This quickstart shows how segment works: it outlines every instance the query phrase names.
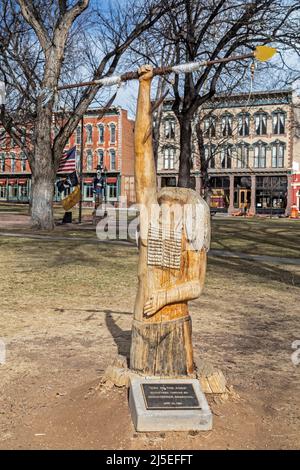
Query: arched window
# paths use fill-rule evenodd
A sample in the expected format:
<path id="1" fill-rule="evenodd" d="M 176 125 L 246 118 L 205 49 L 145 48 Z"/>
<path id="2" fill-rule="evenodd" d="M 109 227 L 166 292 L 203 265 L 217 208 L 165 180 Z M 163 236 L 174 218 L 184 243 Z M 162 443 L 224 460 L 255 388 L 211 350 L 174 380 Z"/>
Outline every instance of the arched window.
<path id="1" fill-rule="evenodd" d="M 100 149 L 98 151 L 98 166 L 99 164 L 102 168 L 103 167 L 104 161 L 104 150 Z"/>
<path id="2" fill-rule="evenodd" d="M 285 132 L 285 112 L 281 111 L 282 110 L 278 110 L 272 113 L 273 133 L 278 135 L 286 133 Z"/>
<path id="3" fill-rule="evenodd" d="M 254 159 L 253 166 L 257 168 L 265 168 L 266 166 L 266 149 L 267 145 L 263 142 L 259 141 L 254 144 Z"/>
<path id="4" fill-rule="evenodd" d="M 249 136 L 250 121 L 250 117 L 249 113 L 242 113 L 238 114 L 238 132 L 240 136 Z"/>
<path id="5" fill-rule="evenodd" d="M 16 163 L 15 154 L 13 153 L 10 154 L 11 168 L 11 173 L 14 173 L 16 168 Z"/>
<path id="6" fill-rule="evenodd" d="M 266 113 L 262 111 L 254 114 L 255 126 L 255 131 L 256 135 L 265 135 L 267 132 L 267 113 Z"/>
<path id="7" fill-rule="evenodd" d="M 81 126 L 77 126 L 76 131 L 76 144 L 79 145 L 81 144 Z"/>
<path id="8" fill-rule="evenodd" d="M 205 145 L 204 150 L 205 159 L 207 163 L 207 167 L 210 168 L 215 168 L 215 151 L 216 147 L 213 145 Z"/>
<path id="9" fill-rule="evenodd" d="M 165 147 L 164 150 L 164 169 L 174 169 L 175 150 L 175 148 L 173 147 Z"/>
<path id="10" fill-rule="evenodd" d="M 284 161 L 285 145 L 283 142 L 277 141 L 273 143 L 272 144 L 272 167 L 275 168 L 280 168 L 284 167 Z"/>
<path id="11" fill-rule="evenodd" d="M 208 116 L 204 118 L 204 129 L 205 137 L 211 138 L 216 137 L 216 123 L 217 121 L 215 116 Z"/>
<path id="12" fill-rule="evenodd" d="M 232 148 L 230 145 L 226 145 L 221 148 L 221 167 L 225 169 L 230 169 L 232 166 Z"/>
<path id="13" fill-rule="evenodd" d="M 116 142 L 116 125 L 114 124 L 110 124 L 110 143 L 113 144 Z"/>
<path id="14" fill-rule="evenodd" d="M 241 143 L 236 146 L 236 153 L 237 165 L 236 163 L 237 168 L 247 168 L 249 163 L 249 145 L 245 143 Z"/>
<path id="15" fill-rule="evenodd" d="M 87 150 L 87 152 L 86 167 L 87 171 L 91 171 L 93 168 L 93 157 L 92 150 Z"/>
<path id="16" fill-rule="evenodd" d="M 221 117 L 221 132 L 224 137 L 232 136 L 233 117 L 231 114 L 227 113 Z"/>
<path id="17" fill-rule="evenodd" d="M 175 119 L 173 118 L 166 118 L 164 122 L 164 136 L 166 140 L 174 139 L 175 137 Z"/>
<path id="18" fill-rule="evenodd" d="M 92 140 L 93 128 L 91 124 L 87 124 L 89 125 L 86 125 L 86 130 L 87 140 L 87 144 L 92 144 Z"/>
<path id="19" fill-rule="evenodd" d="M 98 126 L 99 138 L 99 143 L 103 144 L 104 142 L 104 126 L 103 124 L 99 124 Z"/>
<path id="20" fill-rule="evenodd" d="M 21 152 L 20 156 L 21 164 L 21 171 L 25 172 L 26 170 L 26 161 L 27 159 L 25 154 L 23 153 L 25 152 Z"/>
<path id="21" fill-rule="evenodd" d="M 5 155 L 6 154 L 2 153 L 0 155 L 0 172 L 5 172 Z"/>
<path id="22" fill-rule="evenodd" d="M 111 170 L 115 170 L 116 168 L 116 154 L 115 150 L 110 150 L 110 168 Z"/>

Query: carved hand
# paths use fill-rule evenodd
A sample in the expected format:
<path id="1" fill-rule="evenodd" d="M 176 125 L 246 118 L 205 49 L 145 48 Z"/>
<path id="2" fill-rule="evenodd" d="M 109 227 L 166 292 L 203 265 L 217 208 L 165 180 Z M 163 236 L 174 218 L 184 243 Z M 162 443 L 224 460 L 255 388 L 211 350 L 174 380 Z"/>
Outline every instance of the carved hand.
<path id="1" fill-rule="evenodd" d="M 138 69 L 139 79 L 139 81 L 151 81 L 151 80 L 153 77 L 153 68 L 151 65 L 147 64 L 142 66 Z"/>
<path id="2" fill-rule="evenodd" d="M 152 316 L 166 304 L 166 292 L 162 290 L 163 291 L 157 291 L 152 294 L 149 298 L 145 304 L 144 309 L 144 316 L 148 317 Z"/>

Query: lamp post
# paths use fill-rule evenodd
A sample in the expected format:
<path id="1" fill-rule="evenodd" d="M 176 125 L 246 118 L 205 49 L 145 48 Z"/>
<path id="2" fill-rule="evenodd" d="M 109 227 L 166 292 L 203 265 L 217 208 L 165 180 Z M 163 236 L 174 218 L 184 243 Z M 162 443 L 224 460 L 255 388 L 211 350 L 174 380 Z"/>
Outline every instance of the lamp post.
<path id="1" fill-rule="evenodd" d="M 104 202 L 105 207 L 104 208 L 104 213 L 103 218 L 107 216 L 106 209 L 106 191 L 107 169 L 105 166 L 103 169 L 103 158 L 102 158 L 96 168 L 97 172 L 93 182 L 93 191 L 95 196 L 94 215 L 93 220 L 95 225 L 97 221 L 97 210 L 100 205 Z"/>

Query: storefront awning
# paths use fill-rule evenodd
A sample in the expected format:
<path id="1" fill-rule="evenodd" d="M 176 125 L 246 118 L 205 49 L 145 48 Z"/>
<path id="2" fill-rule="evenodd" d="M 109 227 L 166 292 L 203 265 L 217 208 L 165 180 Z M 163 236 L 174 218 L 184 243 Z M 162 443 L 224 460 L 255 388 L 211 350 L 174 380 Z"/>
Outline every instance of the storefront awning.
<path id="1" fill-rule="evenodd" d="M 0 186 L 2 186 L 6 185 L 7 180 L 5 179 L 0 179 Z"/>
<path id="2" fill-rule="evenodd" d="M 26 185 L 27 183 L 27 179 L 19 179 L 18 182 L 19 185 Z"/>
<path id="3" fill-rule="evenodd" d="M 93 178 L 85 178 L 84 180 L 84 184 L 92 184 L 93 182 Z"/>
<path id="4" fill-rule="evenodd" d="M 11 179 L 7 182 L 11 185 L 13 185 L 17 184 L 17 180 L 15 179 Z"/>

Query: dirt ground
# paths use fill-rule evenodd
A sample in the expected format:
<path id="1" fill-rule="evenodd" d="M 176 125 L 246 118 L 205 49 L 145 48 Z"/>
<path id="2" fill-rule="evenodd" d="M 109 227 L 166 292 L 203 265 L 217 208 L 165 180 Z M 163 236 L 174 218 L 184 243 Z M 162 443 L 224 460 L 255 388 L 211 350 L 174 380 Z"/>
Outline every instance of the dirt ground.
<path id="1" fill-rule="evenodd" d="M 117 354 L 128 356 L 133 305 L 136 288 L 137 251 L 135 247 L 98 244 L 72 240 L 34 240 L 1 236 L 0 241 L 0 338 L 6 344 L 6 362 L 0 366 L 0 449 L 283 449 L 300 448 L 300 366 L 292 365 L 292 341 L 300 340 L 299 309 L 300 266 L 229 258 L 209 257 L 206 287 L 202 297 L 189 305 L 193 321 L 193 336 L 195 353 L 222 370 L 236 394 L 223 402 L 212 396 L 208 396 L 214 417 L 213 431 L 201 433 L 135 433 L 128 410 L 126 390 L 100 385 L 103 372 Z M 299 243 L 299 224 L 291 227 L 283 222 L 266 227 L 265 237 L 245 220 L 240 240 L 236 231 L 237 247 L 245 246 L 245 235 L 248 231 L 253 253 L 256 242 L 258 253 L 262 251 L 269 230 L 278 241 L 277 256 L 293 256 Z M 218 221 L 214 226 L 214 235 L 227 249 L 232 239 L 232 222 Z M 284 242 L 280 244 L 280 233 L 284 233 Z"/>

